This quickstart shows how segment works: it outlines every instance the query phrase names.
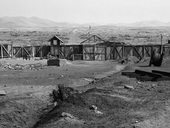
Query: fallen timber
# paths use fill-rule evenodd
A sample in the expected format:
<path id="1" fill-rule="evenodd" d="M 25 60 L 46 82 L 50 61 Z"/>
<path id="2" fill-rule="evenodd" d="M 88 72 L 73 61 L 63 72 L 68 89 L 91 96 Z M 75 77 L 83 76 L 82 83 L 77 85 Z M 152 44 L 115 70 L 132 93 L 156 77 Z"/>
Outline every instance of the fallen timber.
<path id="1" fill-rule="evenodd" d="M 133 72 L 122 72 L 122 76 L 123 75 L 127 76 L 131 78 L 135 78 L 142 81 L 151 81 L 166 80 L 170 80 L 170 72 L 168 72 L 157 70 L 147 71 L 136 69 L 138 70 L 136 70 Z"/>
<path id="2" fill-rule="evenodd" d="M 159 74 L 170 77 L 170 72 L 168 72 L 157 70 L 152 70 L 152 73 L 156 73 Z"/>

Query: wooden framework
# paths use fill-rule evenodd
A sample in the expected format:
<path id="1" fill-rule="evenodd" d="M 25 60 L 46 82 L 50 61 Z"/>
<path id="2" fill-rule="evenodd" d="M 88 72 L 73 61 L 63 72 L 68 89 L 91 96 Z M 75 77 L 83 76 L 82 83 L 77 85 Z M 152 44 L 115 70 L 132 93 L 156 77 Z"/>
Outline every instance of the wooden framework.
<path id="1" fill-rule="evenodd" d="M 151 53 L 154 49 L 161 50 L 161 45 L 127 45 L 121 42 L 110 42 L 102 40 L 101 38 L 95 35 L 93 35 L 79 44 L 80 45 L 64 45 L 63 41 L 59 38 L 55 36 L 49 40 L 51 45 L 26 46 L 14 46 L 11 44 L 0 44 L 0 58 L 19 57 L 28 56 L 35 57 L 39 57 L 43 58 L 47 57 L 48 52 L 49 53 L 54 54 L 54 56 L 58 56 L 60 58 L 72 60 L 86 60 L 91 61 L 98 60 L 96 61 L 112 60 L 116 60 L 128 57 L 129 56 L 134 56 L 141 60 L 146 57 L 150 57 Z M 165 56 L 170 56 L 170 44 L 168 44 L 163 46 L 163 49 Z"/>

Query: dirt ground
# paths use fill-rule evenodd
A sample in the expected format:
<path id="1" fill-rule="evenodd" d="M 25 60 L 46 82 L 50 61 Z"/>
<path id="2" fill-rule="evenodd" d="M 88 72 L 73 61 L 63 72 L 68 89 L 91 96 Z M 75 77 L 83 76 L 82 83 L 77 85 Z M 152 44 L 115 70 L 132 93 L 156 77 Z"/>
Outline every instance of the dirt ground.
<path id="1" fill-rule="evenodd" d="M 147 70 L 148 68 L 145 63 L 134 65 L 121 65 L 113 61 L 98 62 L 76 61 L 72 62 L 64 60 L 61 60 L 61 67 L 46 67 L 46 60 L 36 60 L 27 61 L 19 59 L 20 60 L 3 60 L 2 64 L 9 63 L 13 65 L 17 63 L 24 65 L 29 63 L 32 64 L 41 63 L 40 70 L 39 68 L 18 70 L 12 69 L 1 68 L 0 77 L 0 89 L 6 91 L 7 95 L 5 96 L 0 96 L 1 100 L 0 105 L 0 127 L 5 128 L 73 128 L 146 128 L 170 128 L 170 80 L 162 81 L 140 81 L 134 78 L 130 78 L 126 76 L 122 76 L 120 70 L 128 71 L 138 68 Z M 52 100 L 49 96 L 53 89 L 57 89 L 57 84 L 63 84 L 68 87 L 72 87 L 79 92 L 78 93 L 71 95 L 61 103 L 56 106 L 52 103 Z M 169 69 L 169 60 L 167 60 L 161 69 Z M 65 117 L 61 116 L 63 112 L 71 114 L 71 117 Z M 92 105 L 96 106 L 98 111 L 97 112 L 91 109 Z"/>
<path id="2" fill-rule="evenodd" d="M 115 62 L 109 61 L 104 62 L 100 61 L 99 62 L 77 61 L 73 62 L 65 60 L 61 60 L 60 67 L 53 66 L 49 67 L 47 65 L 47 60 L 43 60 L 33 59 L 29 60 L 15 59 L 0 59 L 0 90 L 6 91 L 7 95 L 5 96 L 0 96 L 1 101 L 0 104 L 0 128 L 11 128 L 15 127 L 26 128 L 32 127 L 39 119 L 39 115 L 41 115 L 41 111 L 47 108 L 47 106 L 54 106 L 49 98 L 49 94 L 53 91 L 52 90 L 56 88 L 58 84 L 63 84 L 67 86 L 76 87 L 86 85 L 94 81 L 107 76 L 124 68 L 124 66 L 118 66 Z M 30 68 L 24 68 L 28 66 Z"/>

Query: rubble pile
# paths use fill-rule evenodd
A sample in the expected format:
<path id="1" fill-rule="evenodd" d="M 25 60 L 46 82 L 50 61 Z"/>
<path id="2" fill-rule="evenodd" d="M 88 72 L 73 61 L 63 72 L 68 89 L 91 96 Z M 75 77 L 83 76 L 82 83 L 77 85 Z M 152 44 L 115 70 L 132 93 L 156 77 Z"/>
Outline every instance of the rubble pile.
<path id="1" fill-rule="evenodd" d="M 17 64 L 14 65 L 10 64 L 7 63 L 2 65 L 1 63 L 1 68 L 4 70 L 37 70 L 44 69 L 42 68 L 46 65 L 40 64 L 42 63 L 30 64 L 23 65 Z"/>

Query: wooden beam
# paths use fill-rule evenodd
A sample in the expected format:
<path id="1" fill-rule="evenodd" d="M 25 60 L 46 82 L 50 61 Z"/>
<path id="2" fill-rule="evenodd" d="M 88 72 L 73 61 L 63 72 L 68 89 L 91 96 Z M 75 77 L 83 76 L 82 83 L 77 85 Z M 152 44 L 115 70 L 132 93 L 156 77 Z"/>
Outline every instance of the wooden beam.
<path id="1" fill-rule="evenodd" d="M 155 73 L 150 72 L 141 70 L 135 70 L 136 75 L 137 74 L 144 75 L 142 76 L 147 75 L 152 77 L 161 78 L 162 76 L 162 75 Z"/>
<path id="2" fill-rule="evenodd" d="M 105 56 L 105 60 L 107 60 L 107 47 L 104 47 Z"/>
<path id="3" fill-rule="evenodd" d="M 150 58 L 151 54 L 150 53 L 152 52 L 148 52 L 150 51 L 146 48 L 148 47 L 145 47 L 146 55 L 147 53 Z"/>
<path id="4" fill-rule="evenodd" d="M 170 72 L 163 71 L 157 70 L 152 70 L 153 73 L 155 73 L 163 75 L 170 77 Z"/>
<path id="5" fill-rule="evenodd" d="M 95 60 L 95 51 L 96 45 L 93 45 L 93 60 Z M 95 36 L 94 37 L 95 39 Z"/>
<path id="6" fill-rule="evenodd" d="M 138 52 L 135 46 L 133 46 L 133 48 L 140 58 L 139 61 L 140 59 L 141 61 L 142 57 Z"/>
<path id="7" fill-rule="evenodd" d="M 23 49 L 27 54 L 31 56 L 31 55 L 27 50 L 27 48 L 26 50 L 23 46 Z"/>
<path id="8" fill-rule="evenodd" d="M 5 45 L 2 45 L 2 49 L 6 52 L 7 56 L 10 57 L 10 55 L 7 50 L 4 46 Z"/>
<path id="9" fill-rule="evenodd" d="M 120 59 L 121 57 L 121 56 L 118 51 L 116 46 L 115 48 L 114 46 L 114 48 L 119 57 Z M 116 56 L 116 58 L 117 58 L 117 57 Z"/>
<path id="10" fill-rule="evenodd" d="M 1 43 L 1 58 L 3 58 L 3 48 Z"/>
<path id="11" fill-rule="evenodd" d="M 18 55 L 18 54 L 21 50 L 21 46 L 16 53 L 15 55 L 14 53 L 15 56 Z"/>

